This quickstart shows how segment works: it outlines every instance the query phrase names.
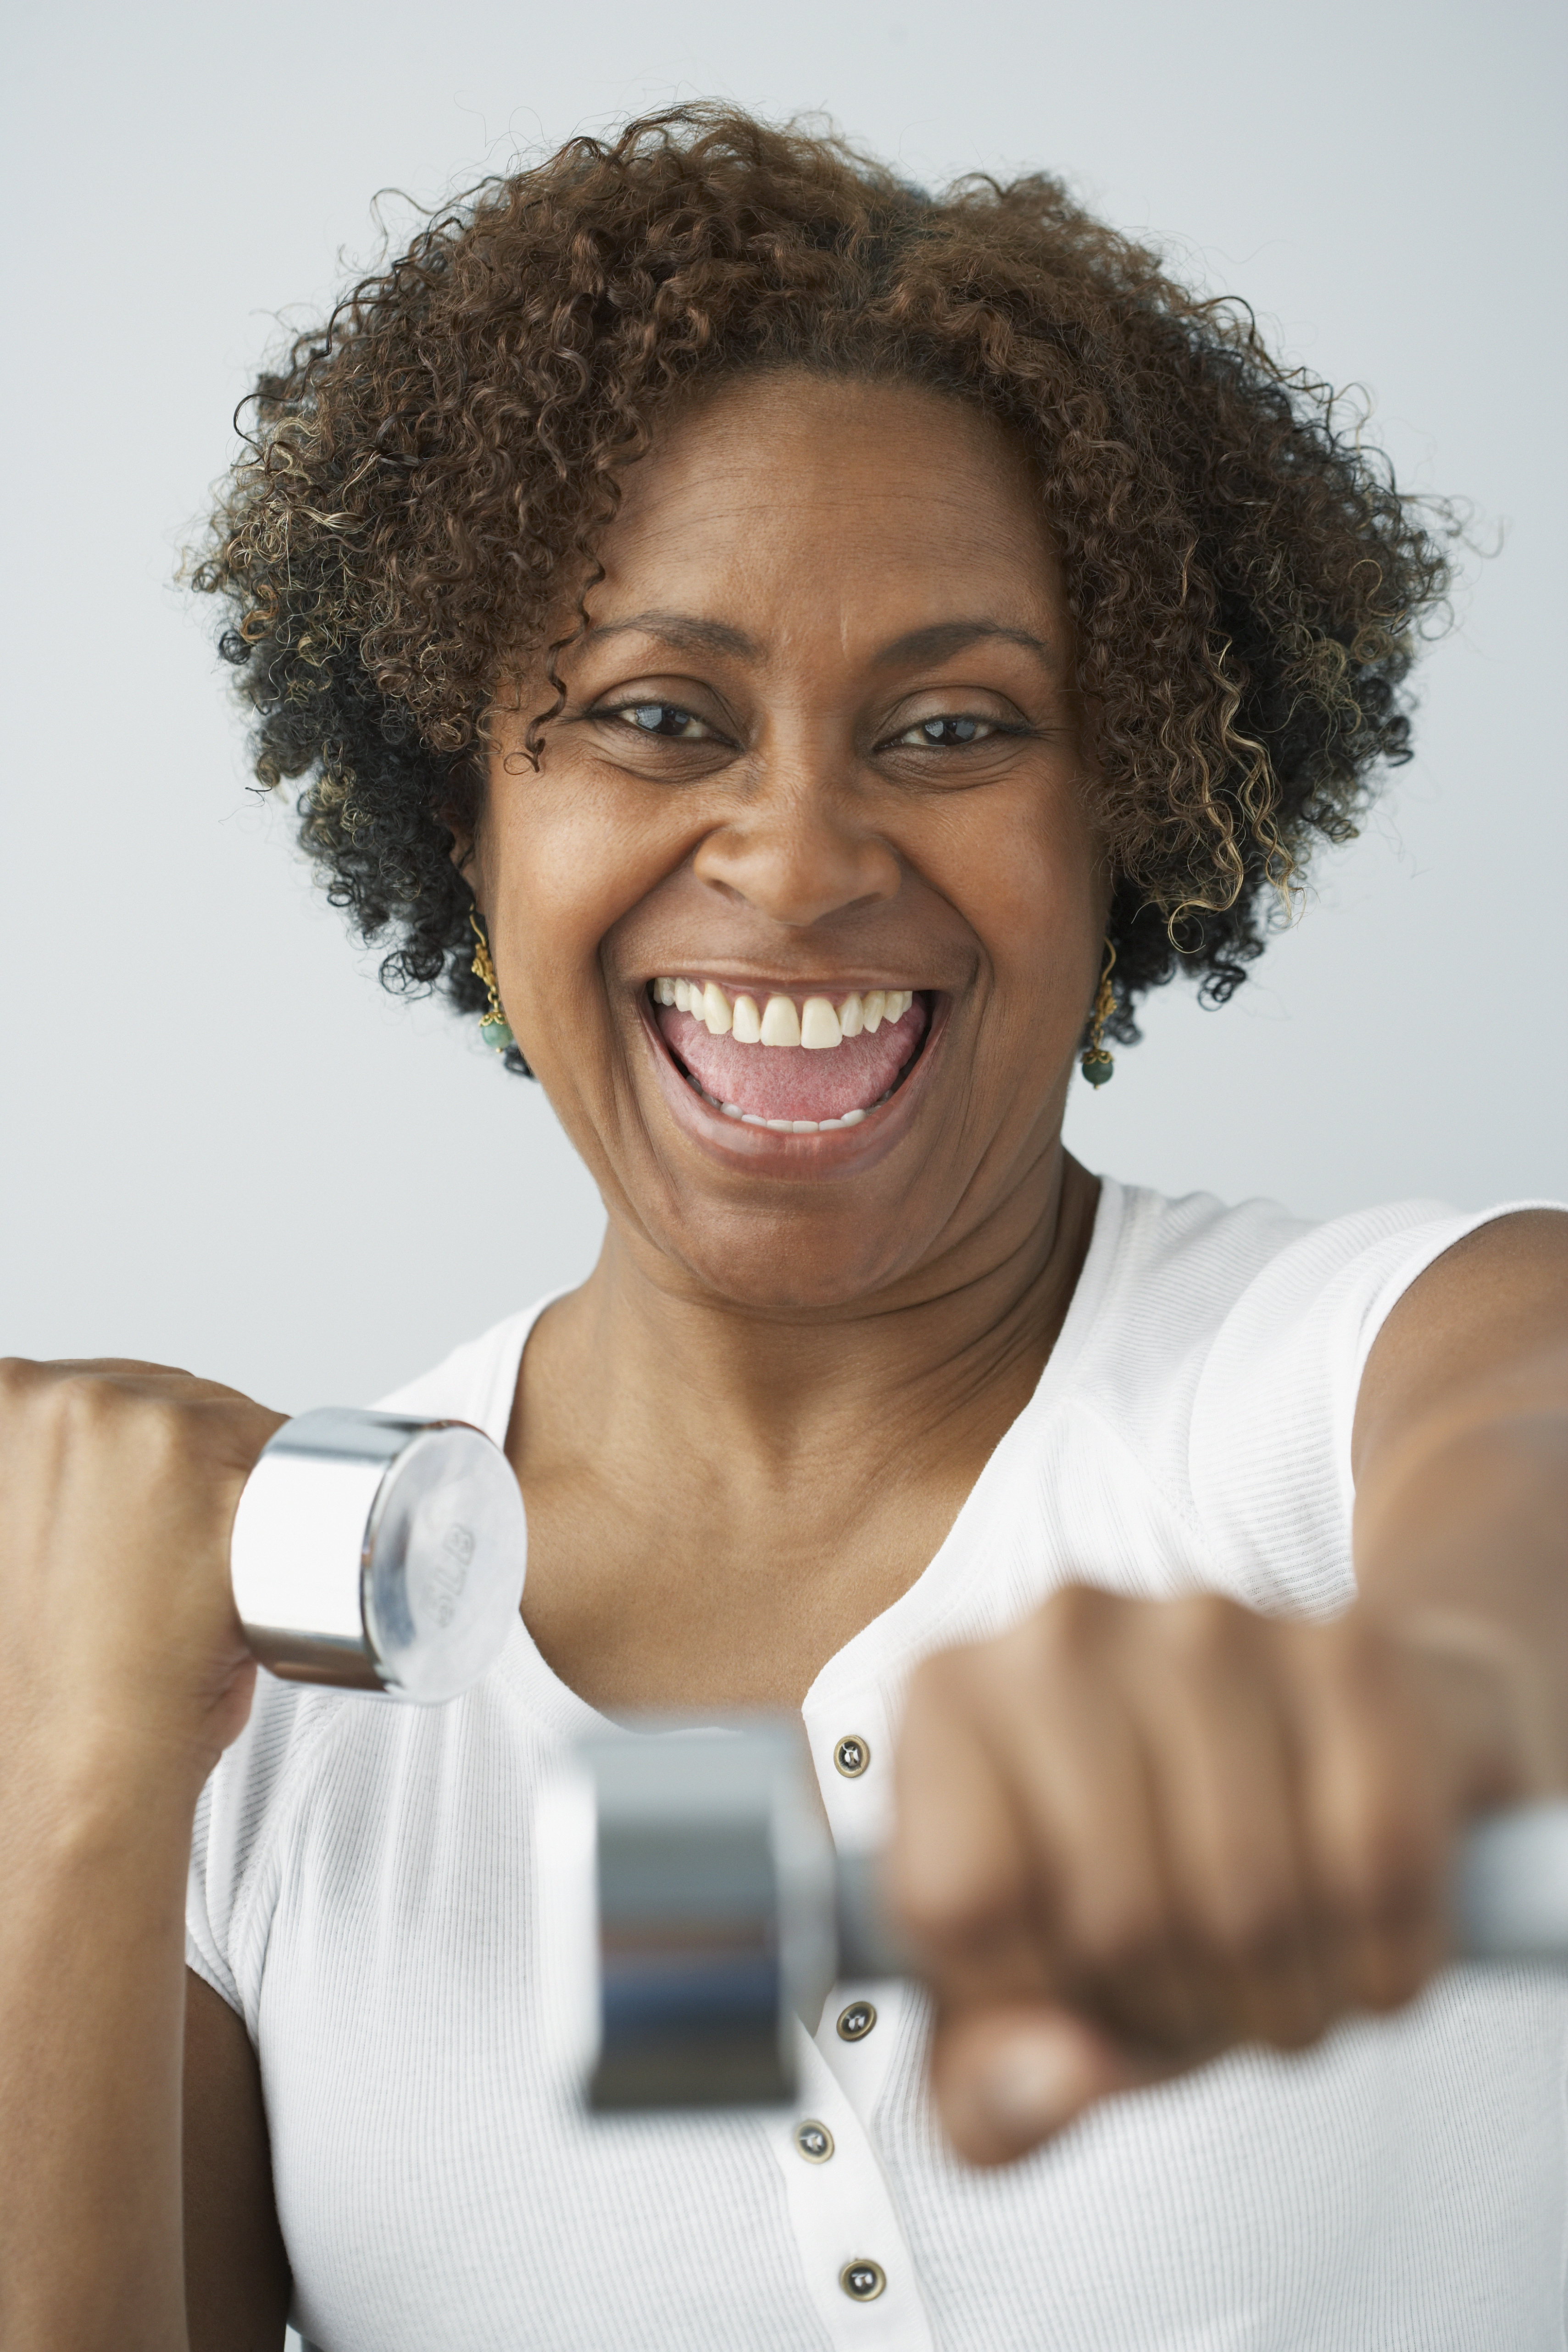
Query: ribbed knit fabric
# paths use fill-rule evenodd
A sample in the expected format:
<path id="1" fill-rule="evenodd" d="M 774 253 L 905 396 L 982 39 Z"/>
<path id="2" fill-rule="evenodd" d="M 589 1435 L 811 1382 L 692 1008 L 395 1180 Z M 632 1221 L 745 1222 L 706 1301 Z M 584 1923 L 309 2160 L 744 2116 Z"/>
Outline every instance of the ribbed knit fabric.
<path id="1" fill-rule="evenodd" d="M 1568 2215 L 1568 1984 L 1544 1969 L 1451 1969 L 1405 2014 L 1345 2027 L 1301 2057 L 1246 2051 L 1176 2084 L 1104 2105 L 1047 2149 L 1001 2173 L 968 2170 L 943 2147 L 926 2099 L 922 1997 L 892 1984 L 839 1988 L 804 2056 L 799 2110 L 594 2121 L 580 2110 L 551 2021 L 549 1924 L 536 1916 L 530 1852 L 533 1796 L 567 1739 L 600 1720 L 549 1672 L 520 1623 L 493 1671 L 464 1699 L 432 1712 L 262 1680 L 251 1724 L 208 1783 L 195 1829 L 188 1919 L 189 1963 L 242 2014 L 261 2057 L 279 2211 L 295 2274 L 297 2326 L 328 2352 L 1537 2352 L 1563 2346 Z M 873 1844 L 886 1831 L 890 1738 L 909 1668 L 931 1648 L 1001 1629 L 1070 1576 L 1150 1596 L 1213 1588 L 1269 1611 L 1330 1612 L 1351 1599 L 1349 1431 L 1362 1365 L 1384 1315 L 1430 1261 L 1479 1222 L 1416 1202 L 1308 1227 L 1268 1204 L 1163 1200 L 1106 1182 L 1089 1258 L 1051 1362 L 921 1580 L 825 1666 L 802 1711 L 830 1822 L 841 1846 Z M 502 1437 L 532 1310 L 472 1343 L 386 1403 L 470 1418 Z M 860 2043 L 839 2041 L 833 2019 L 853 1996 L 875 2000 L 879 2022 Z M 793 2144 L 802 2115 L 832 2129 L 832 2160 L 807 2167 Z M 853 1781 L 833 1770 L 832 1748 L 848 1732 L 869 1742 L 872 1769 Z M 856 2259 L 882 2265 L 886 2293 L 857 2304 L 837 2277 Z"/>

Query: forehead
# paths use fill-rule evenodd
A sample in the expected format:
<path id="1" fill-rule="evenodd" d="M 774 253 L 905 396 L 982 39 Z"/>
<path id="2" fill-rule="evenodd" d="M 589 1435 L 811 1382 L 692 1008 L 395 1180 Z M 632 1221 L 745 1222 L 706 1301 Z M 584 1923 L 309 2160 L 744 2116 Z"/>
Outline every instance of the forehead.
<path id="1" fill-rule="evenodd" d="M 1061 611 L 1061 580 L 1035 476 L 1023 447 L 1005 427 L 964 403 L 916 386 L 835 381 L 792 373 L 741 380 L 685 404 L 657 432 L 647 455 L 625 476 L 623 507 L 600 545 L 606 580 L 592 599 L 597 617 L 623 597 L 690 612 L 737 604 L 864 612 L 868 626 L 889 614 L 1005 606 L 1021 621 L 1055 621 Z"/>

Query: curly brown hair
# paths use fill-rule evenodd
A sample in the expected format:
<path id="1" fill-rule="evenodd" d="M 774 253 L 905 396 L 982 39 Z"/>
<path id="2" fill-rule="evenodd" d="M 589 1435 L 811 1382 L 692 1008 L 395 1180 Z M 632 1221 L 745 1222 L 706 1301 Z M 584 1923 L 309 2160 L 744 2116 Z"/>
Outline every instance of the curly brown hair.
<path id="1" fill-rule="evenodd" d="M 695 383 L 777 368 L 930 386 L 1001 419 L 1030 450 L 1064 568 L 1098 769 L 1097 812 L 1112 865 L 1118 1036 L 1131 1038 L 1137 995 L 1185 968 L 1213 1002 L 1232 994 L 1315 840 L 1349 838 L 1377 768 L 1410 756 L 1406 679 L 1422 621 L 1447 592 L 1446 519 L 1418 509 L 1319 383 L 1271 359 L 1245 305 L 1189 292 L 1163 271 L 1159 257 L 1092 219 L 1050 177 L 970 178 L 932 198 L 838 141 L 701 105 L 632 121 L 614 141 L 584 138 L 430 215 L 404 255 L 359 284 L 258 383 L 245 453 L 227 480 L 195 583 L 230 604 L 220 650 L 242 669 L 262 784 L 302 777 L 300 835 L 366 940 L 393 940 L 383 980 L 478 1010 L 467 884 L 452 862 L 453 827 L 479 822 L 486 715 L 524 655 L 545 658 L 557 701 L 532 720 L 535 756 L 561 704 L 556 658 L 584 623 L 597 540 L 663 412 Z"/>

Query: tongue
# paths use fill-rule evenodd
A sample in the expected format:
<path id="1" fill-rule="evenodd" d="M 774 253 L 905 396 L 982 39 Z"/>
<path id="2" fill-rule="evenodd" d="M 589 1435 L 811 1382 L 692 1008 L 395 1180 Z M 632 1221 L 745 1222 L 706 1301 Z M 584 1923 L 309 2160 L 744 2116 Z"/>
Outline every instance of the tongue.
<path id="1" fill-rule="evenodd" d="M 918 994 L 900 1020 L 826 1049 L 788 1048 L 738 1044 L 731 1035 L 714 1036 L 693 1016 L 670 1006 L 658 1009 L 659 1030 L 672 1051 L 709 1096 L 763 1118 L 811 1120 L 836 1118 L 855 1108 L 869 1109 L 914 1055 L 928 1024 L 925 1004 Z"/>

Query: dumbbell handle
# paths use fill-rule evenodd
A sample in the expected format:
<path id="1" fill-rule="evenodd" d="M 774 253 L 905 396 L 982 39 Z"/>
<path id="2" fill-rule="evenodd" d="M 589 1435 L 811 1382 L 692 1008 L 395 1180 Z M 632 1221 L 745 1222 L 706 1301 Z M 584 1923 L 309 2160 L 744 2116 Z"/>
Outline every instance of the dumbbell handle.
<path id="1" fill-rule="evenodd" d="M 573 1764 L 540 1808 L 540 1916 L 563 1931 L 562 1980 L 592 2105 L 598 2108 L 740 2104 L 794 2095 L 794 2018 L 816 2019 L 831 1988 L 915 1973 L 915 1961 L 886 1906 L 879 1856 L 835 1853 L 796 1721 L 756 1717 L 725 1733 L 678 1731 L 647 1738 L 604 1733 L 579 1742 Z M 1460 1843 L 1451 1888 L 1452 1952 L 1458 1959 L 1568 1965 L 1568 1801 L 1552 1800 L 1478 1820 Z"/>
<path id="2" fill-rule="evenodd" d="M 1478 1819 L 1460 1844 L 1451 1885 L 1452 1956 L 1472 1961 L 1529 1961 L 1568 1964 L 1568 1801 L 1551 1799 Z M 912 1958 L 882 1900 L 878 1855 L 841 1854 L 837 1857 L 835 1897 L 838 1971 L 845 1979 L 896 1977 L 911 1973 Z"/>

